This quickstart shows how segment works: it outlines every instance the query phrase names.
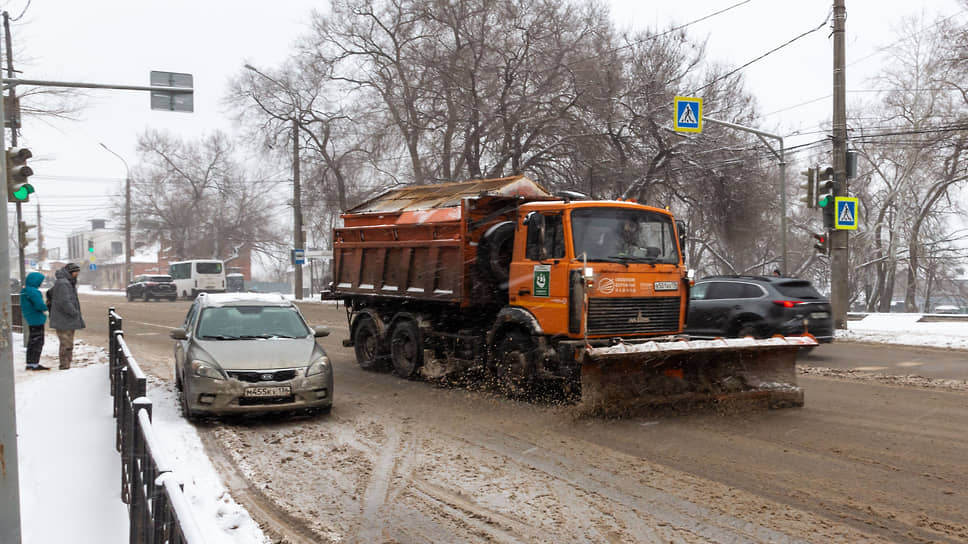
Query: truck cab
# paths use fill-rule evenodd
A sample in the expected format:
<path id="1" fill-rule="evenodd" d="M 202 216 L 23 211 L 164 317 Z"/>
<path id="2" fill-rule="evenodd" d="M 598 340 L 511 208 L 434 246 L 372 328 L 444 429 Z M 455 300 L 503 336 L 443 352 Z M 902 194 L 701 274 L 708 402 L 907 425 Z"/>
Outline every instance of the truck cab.
<path id="1" fill-rule="evenodd" d="M 525 310 L 535 317 L 544 335 L 586 339 L 633 338 L 681 333 L 684 324 L 687 283 L 680 251 L 682 233 L 668 211 L 624 201 L 552 201 L 526 203 L 519 208 L 508 282 L 508 304 Z"/>

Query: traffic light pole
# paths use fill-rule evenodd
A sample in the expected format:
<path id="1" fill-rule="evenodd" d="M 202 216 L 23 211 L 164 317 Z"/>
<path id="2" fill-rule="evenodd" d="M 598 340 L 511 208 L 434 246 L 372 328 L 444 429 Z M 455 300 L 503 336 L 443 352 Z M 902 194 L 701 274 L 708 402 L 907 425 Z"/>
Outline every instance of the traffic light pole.
<path id="1" fill-rule="evenodd" d="M 757 135 L 778 160 L 780 168 L 780 203 L 781 209 L 780 220 L 781 242 L 781 262 L 780 269 L 782 274 L 786 276 L 788 263 L 787 236 L 786 173 L 786 166 L 784 144 L 783 137 L 756 129 L 703 116 L 703 121 L 734 129 L 751 133 Z M 770 138 L 778 141 L 779 147 L 778 152 L 765 138 Z"/>
<path id="2" fill-rule="evenodd" d="M 3 468 L 0 472 L 0 542 L 19 544 L 21 540 L 19 488 L 18 448 L 16 430 L 16 404 L 14 394 L 14 376 L 12 347 L 10 290 L 9 241 L 8 215 L 5 210 L 0 216 L 0 230 L 3 234 L 0 238 L 0 306 L 2 313 L 0 320 L 0 400 L 3 404 L 0 414 L 0 464 Z M 7 178 L 7 161 L 3 159 L 0 163 L 0 170 L 3 180 Z M 0 149 L 6 149 L 6 130 L 0 129 Z M 5 108 L 0 107 L 0 127 L 4 125 Z"/>

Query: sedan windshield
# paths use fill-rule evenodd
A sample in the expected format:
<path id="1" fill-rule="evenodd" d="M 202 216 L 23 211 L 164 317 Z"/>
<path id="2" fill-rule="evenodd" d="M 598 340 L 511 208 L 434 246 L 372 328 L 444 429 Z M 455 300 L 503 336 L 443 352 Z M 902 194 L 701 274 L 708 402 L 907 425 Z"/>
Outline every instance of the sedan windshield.
<path id="1" fill-rule="evenodd" d="M 197 330 L 197 337 L 201 339 L 226 340 L 268 338 L 302 338 L 308 335 L 309 331 L 303 320 L 296 310 L 290 307 L 258 306 L 209 307 L 202 312 Z"/>
<path id="2" fill-rule="evenodd" d="M 677 264 L 679 259 L 672 220 L 666 215 L 645 210 L 622 208 L 583 208 L 572 211 L 571 219 L 575 256 L 580 259 L 584 254 L 589 261 L 621 262 L 637 262 Z"/>

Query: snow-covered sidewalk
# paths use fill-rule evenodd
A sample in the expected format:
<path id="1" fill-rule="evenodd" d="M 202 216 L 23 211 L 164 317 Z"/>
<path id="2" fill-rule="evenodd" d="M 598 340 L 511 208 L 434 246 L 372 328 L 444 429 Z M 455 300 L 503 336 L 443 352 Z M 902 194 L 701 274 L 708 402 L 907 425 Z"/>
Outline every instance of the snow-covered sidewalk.
<path id="1" fill-rule="evenodd" d="M 13 333 L 21 507 L 22 544 L 45 544 L 75 542 L 95 542 L 99 544 L 128 543 L 128 515 L 126 505 L 121 501 L 120 456 L 115 449 L 115 421 L 113 417 L 105 349 L 76 342 L 73 368 L 66 371 L 57 370 L 57 337 L 49 334 L 46 339 L 41 363 L 54 369 L 41 372 L 25 371 L 25 353 L 21 334 Z M 263 544 L 269 541 L 243 508 L 232 500 L 206 454 L 195 429 L 181 418 L 174 392 L 167 383 L 149 383 L 149 396 L 153 403 L 153 428 L 167 452 L 166 460 L 171 463 L 184 483 L 184 491 L 206 542 L 213 544 Z"/>

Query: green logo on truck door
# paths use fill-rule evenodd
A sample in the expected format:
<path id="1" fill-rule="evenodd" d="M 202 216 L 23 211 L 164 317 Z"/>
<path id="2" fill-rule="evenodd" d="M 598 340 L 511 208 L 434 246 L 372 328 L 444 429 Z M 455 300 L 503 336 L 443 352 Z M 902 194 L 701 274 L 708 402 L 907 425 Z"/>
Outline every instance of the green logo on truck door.
<path id="1" fill-rule="evenodd" d="M 538 297 L 550 297 L 550 292 L 549 288 L 550 284 L 550 265 L 535 265 L 533 273 L 533 296 Z"/>

